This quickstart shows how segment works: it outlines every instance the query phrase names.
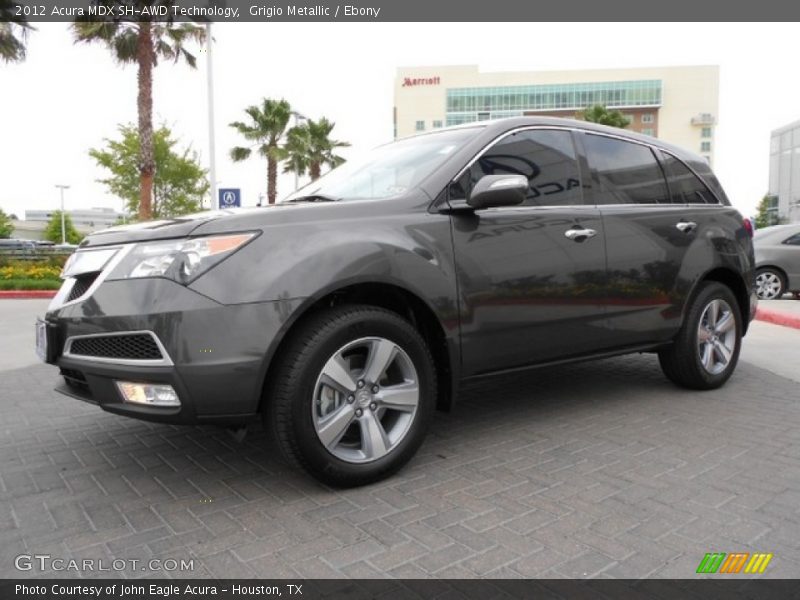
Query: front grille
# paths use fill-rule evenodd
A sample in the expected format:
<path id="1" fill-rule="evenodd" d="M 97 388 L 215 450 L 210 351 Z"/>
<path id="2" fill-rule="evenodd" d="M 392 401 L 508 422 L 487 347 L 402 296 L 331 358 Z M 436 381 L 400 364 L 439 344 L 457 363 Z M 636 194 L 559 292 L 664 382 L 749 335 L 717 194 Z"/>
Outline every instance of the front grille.
<path id="1" fill-rule="evenodd" d="M 148 334 L 131 334 L 127 335 L 84 337 L 72 340 L 69 352 L 74 355 L 102 358 L 136 360 L 158 360 L 163 358 L 161 351 L 152 336 Z"/>
<path id="2" fill-rule="evenodd" d="M 83 274 L 75 278 L 74 284 L 66 301 L 72 301 L 77 299 L 84 295 L 98 277 L 99 273 L 89 273 L 87 274 Z"/>

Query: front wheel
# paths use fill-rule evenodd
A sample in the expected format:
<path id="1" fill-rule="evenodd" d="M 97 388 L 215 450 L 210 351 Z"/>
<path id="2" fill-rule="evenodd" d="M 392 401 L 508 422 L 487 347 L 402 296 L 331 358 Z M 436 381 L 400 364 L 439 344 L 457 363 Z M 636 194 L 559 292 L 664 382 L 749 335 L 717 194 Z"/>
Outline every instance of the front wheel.
<path id="1" fill-rule="evenodd" d="M 412 457 L 422 442 L 436 401 L 436 378 L 433 360 L 425 341 L 409 322 L 392 312 L 368 306 L 342 306 L 319 312 L 301 325 L 281 354 L 269 389 L 267 421 L 284 455 L 323 482 L 336 486 L 361 485 L 381 479 L 397 471 Z"/>
<path id="2" fill-rule="evenodd" d="M 672 345 L 659 351 L 659 359 L 663 371 L 670 380 L 683 387 L 702 390 L 714 389 L 723 385 L 732 374 L 738 361 L 742 336 L 742 318 L 737 300 L 729 288 L 717 282 L 703 283 L 687 313 L 685 321 Z"/>

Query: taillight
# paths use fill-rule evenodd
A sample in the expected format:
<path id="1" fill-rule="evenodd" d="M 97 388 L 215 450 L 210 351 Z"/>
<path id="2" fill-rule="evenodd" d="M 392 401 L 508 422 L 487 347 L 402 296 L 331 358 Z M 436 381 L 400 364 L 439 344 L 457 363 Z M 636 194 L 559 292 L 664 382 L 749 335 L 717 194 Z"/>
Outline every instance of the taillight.
<path id="1" fill-rule="evenodd" d="M 751 239 L 754 235 L 754 229 L 752 221 L 748 218 L 744 218 L 743 223 L 746 230 L 748 234 Z"/>

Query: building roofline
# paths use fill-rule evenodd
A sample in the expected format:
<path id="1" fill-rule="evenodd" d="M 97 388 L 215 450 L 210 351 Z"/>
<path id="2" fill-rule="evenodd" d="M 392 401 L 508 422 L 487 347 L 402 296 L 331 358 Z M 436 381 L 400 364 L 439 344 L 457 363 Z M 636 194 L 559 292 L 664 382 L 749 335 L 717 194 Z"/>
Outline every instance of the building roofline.
<path id="1" fill-rule="evenodd" d="M 475 64 L 431 64 L 427 65 L 406 65 L 397 67 L 397 72 L 418 69 L 472 69 L 480 75 L 487 74 L 502 74 L 507 75 L 545 73 L 574 73 L 578 72 L 595 73 L 614 71 L 627 71 L 689 69 L 706 69 L 711 68 L 719 70 L 721 65 L 715 64 L 658 65 L 613 67 L 601 67 L 585 69 L 579 68 L 557 69 L 535 69 L 531 70 L 511 69 L 486 70 Z"/>
<path id="2" fill-rule="evenodd" d="M 775 129 L 771 130 L 770 137 L 774 137 L 775 135 L 779 135 L 795 128 L 800 127 L 800 119 Z"/>

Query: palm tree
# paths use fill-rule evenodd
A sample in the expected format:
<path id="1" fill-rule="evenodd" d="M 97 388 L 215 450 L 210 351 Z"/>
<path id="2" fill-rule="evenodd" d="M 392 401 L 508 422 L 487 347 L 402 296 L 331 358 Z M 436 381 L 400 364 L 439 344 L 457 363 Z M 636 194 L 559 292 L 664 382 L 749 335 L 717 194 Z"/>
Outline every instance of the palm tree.
<path id="1" fill-rule="evenodd" d="M 87 43 L 98 42 L 105 44 L 118 63 L 136 63 L 138 67 L 138 96 L 137 100 L 140 147 L 139 167 L 140 185 L 139 220 L 149 220 L 152 215 L 152 202 L 155 165 L 153 138 L 153 70 L 160 58 L 177 62 L 182 59 L 192 68 L 196 68 L 196 57 L 184 47 L 188 41 L 205 42 L 205 28 L 192 23 L 156 22 L 145 20 L 140 21 L 134 16 L 129 20 L 116 17 L 106 21 L 88 21 L 98 17 L 88 17 L 84 20 L 77 19 L 73 26 L 75 41 Z M 129 6 L 131 2 L 123 0 L 98 0 L 99 4 L 111 7 Z M 145 0 L 135 0 L 139 9 L 150 4 Z M 171 5 L 173 0 L 161 0 L 158 4 Z"/>
<path id="2" fill-rule="evenodd" d="M 264 98 L 260 107 L 255 105 L 245 108 L 246 113 L 250 118 L 250 124 L 238 121 L 229 124 L 248 141 L 253 143 L 250 147 L 235 147 L 230 150 L 230 158 L 235 162 L 243 161 L 251 156 L 253 148 L 257 148 L 259 154 L 267 160 L 267 192 L 269 204 L 274 204 L 277 196 L 277 168 L 278 162 L 286 157 L 285 150 L 281 147 L 280 142 L 286 131 L 291 115 L 291 106 L 285 99 L 277 100 Z"/>
<path id="3" fill-rule="evenodd" d="M 0 58 L 6 62 L 16 62 L 24 60 L 26 55 L 26 42 L 29 31 L 34 29 L 27 21 L 26 17 L 16 15 L 18 3 L 7 0 L 0 0 Z"/>
<path id="4" fill-rule="evenodd" d="M 288 132 L 285 153 L 288 161 L 284 172 L 294 172 L 302 176 L 308 171 L 312 181 L 320 178 L 322 166 L 328 166 L 334 168 L 344 163 L 346 159 L 334 153 L 337 148 L 348 147 L 349 143 L 331 139 L 330 134 L 336 124 L 323 117 L 317 121 L 308 120 L 304 123 L 293 128 Z"/>

